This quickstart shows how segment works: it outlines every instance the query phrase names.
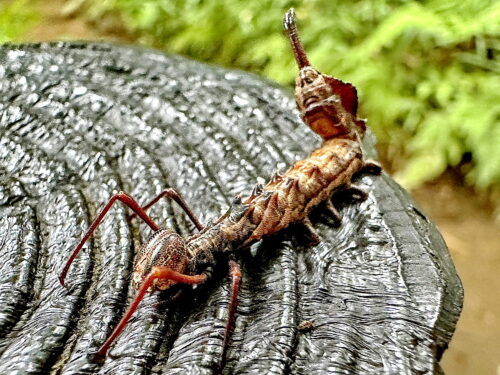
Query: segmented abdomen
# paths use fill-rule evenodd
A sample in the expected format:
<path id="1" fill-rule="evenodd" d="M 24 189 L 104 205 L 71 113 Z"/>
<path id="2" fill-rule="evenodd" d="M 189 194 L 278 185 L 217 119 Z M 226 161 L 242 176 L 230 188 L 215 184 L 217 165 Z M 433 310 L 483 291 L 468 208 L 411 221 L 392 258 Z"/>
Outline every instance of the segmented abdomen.
<path id="1" fill-rule="evenodd" d="M 287 227 L 290 223 L 303 221 L 314 206 L 329 198 L 334 191 L 349 183 L 353 174 L 360 169 L 363 164 L 361 149 L 358 142 L 344 139 L 332 139 L 324 142 L 322 147 L 316 150 L 307 158 L 296 163 L 282 176 L 276 175 L 263 189 L 262 193 L 255 197 L 251 197 L 248 209 L 242 217 L 256 226 L 244 244 L 276 232 Z"/>

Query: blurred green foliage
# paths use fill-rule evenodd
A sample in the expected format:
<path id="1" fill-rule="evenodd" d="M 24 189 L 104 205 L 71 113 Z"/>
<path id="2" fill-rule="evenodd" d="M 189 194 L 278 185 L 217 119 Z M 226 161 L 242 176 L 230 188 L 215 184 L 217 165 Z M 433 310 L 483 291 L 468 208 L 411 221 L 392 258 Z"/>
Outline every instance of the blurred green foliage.
<path id="1" fill-rule="evenodd" d="M 347 0 L 317 0 L 311 1 L 263 0 L 251 2 L 240 0 L 109 0 L 105 1 L 75 0 L 73 4 L 86 4 L 89 16 L 96 20 L 109 12 L 119 12 L 126 26 L 145 44 L 207 61 L 257 72 L 282 83 L 292 83 L 297 71 L 288 45 L 281 32 L 281 18 L 288 7 L 295 6 L 299 21 L 299 31 L 312 63 L 321 71 L 353 82 L 361 92 L 362 114 L 369 118 L 369 124 L 384 144 L 402 182 L 410 187 L 437 176 L 449 166 L 458 166 L 466 158 L 471 159 L 465 170 L 467 179 L 479 189 L 500 184 L 500 65 L 497 58 L 500 48 L 500 1 L 438 0 L 422 1 L 370 0 L 359 2 Z"/>
<path id="2" fill-rule="evenodd" d="M 19 41 L 25 31 L 27 30 L 36 22 L 37 18 L 36 14 L 33 9 L 29 5 L 29 0 L 16 0 L 12 1 L 0 0 L 0 43 L 4 43 L 10 41 Z"/>
<path id="3" fill-rule="evenodd" d="M 292 6 L 296 8 L 300 33 L 311 63 L 323 72 L 354 83 L 360 92 L 361 114 L 369 119 L 369 125 L 374 130 L 401 182 L 411 187 L 438 176 L 448 167 L 459 167 L 469 183 L 479 189 L 500 187 L 500 65 L 498 58 L 500 51 L 500 2 L 492 0 L 366 0 L 353 2 L 349 0 L 261 0 L 252 2 L 241 0 L 67 0 L 66 12 L 80 11 L 97 24 L 117 16 L 125 28 L 143 44 L 188 56 L 200 60 L 257 72 L 281 83 L 292 84 L 297 70 L 288 43 L 281 33 L 282 15 Z"/>

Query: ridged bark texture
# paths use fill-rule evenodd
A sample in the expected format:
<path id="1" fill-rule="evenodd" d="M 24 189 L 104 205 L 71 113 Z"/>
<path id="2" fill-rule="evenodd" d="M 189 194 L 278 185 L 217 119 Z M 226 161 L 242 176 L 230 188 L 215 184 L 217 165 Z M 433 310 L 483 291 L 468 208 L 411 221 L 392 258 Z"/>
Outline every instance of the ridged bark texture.
<path id="1" fill-rule="evenodd" d="M 220 358 L 229 297 L 226 261 L 220 261 L 213 280 L 193 290 L 188 288 L 172 302 L 167 292 L 148 295 L 103 364 L 90 363 L 88 353 L 96 350 L 116 324 L 135 291 L 129 287 L 134 251 L 150 234 L 149 228 L 136 220 L 127 222 L 127 210 L 117 203 L 72 266 L 64 289 L 56 278 L 68 256 L 98 210 L 117 190 L 124 190 L 143 203 L 168 186 L 180 191 L 205 224 L 227 209 L 235 195 L 248 194 L 255 182 L 265 182 L 278 169 L 284 170 L 319 146 L 320 140 L 299 120 L 291 94 L 253 75 L 218 68 L 139 48 L 79 43 L 0 46 L 0 374 L 212 374 Z M 294 230 L 266 240 L 239 254 L 244 272 L 237 317 L 224 374 L 374 374 L 431 373 L 439 371 L 438 359 L 450 340 L 462 306 L 462 287 L 441 236 L 405 193 L 388 175 L 360 177 L 357 183 L 369 191 L 369 198 L 360 204 L 333 198 L 344 218 L 338 229 L 324 224 L 320 216 L 314 224 L 323 241 L 314 247 L 296 245 Z M 158 222 L 188 236 L 195 229 L 175 203 L 162 202 L 149 211 Z M 297 328 L 304 320 L 313 322 L 313 329 L 301 331 Z M 366 149 L 373 154 L 373 140 L 368 136 Z"/>

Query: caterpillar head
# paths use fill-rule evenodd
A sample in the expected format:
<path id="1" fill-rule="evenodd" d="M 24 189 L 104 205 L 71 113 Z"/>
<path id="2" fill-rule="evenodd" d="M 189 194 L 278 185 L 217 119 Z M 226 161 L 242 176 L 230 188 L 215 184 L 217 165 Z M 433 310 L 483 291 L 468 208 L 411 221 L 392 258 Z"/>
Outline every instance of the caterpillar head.
<path id="1" fill-rule="evenodd" d="M 314 131 L 325 139 L 336 137 L 342 137 L 363 136 L 366 129 L 365 121 L 357 118 L 358 97 L 356 88 L 351 84 L 323 74 L 318 71 L 310 65 L 297 33 L 294 8 L 291 8 L 284 16 L 284 28 L 290 40 L 296 61 L 299 68 L 299 73 L 296 79 L 295 97 L 298 109 L 304 122 Z"/>

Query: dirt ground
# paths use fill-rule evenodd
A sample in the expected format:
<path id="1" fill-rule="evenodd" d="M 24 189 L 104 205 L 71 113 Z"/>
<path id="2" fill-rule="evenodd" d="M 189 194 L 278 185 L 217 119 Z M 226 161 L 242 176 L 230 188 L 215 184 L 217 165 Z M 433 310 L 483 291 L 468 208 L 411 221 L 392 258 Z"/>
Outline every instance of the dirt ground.
<path id="1" fill-rule="evenodd" d="M 465 289 L 465 299 L 463 312 L 451 343 L 442 360 L 442 367 L 448 375 L 470 375 L 483 374 L 500 375 L 500 300 L 499 296 L 500 284 L 499 270 L 500 266 L 500 225 L 494 223 L 491 212 L 471 190 L 463 187 L 452 178 L 443 178 L 438 181 L 427 185 L 413 192 L 413 196 L 422 208 L 438 226 L 448 246 Z M 42 18 L 40 23 L 25 36 L 25 41 L 76 40 L 102 40 L 118 42 L 126 42 L 130 40 L 118 31 L 113 31 L 111 27 L 97 29 L 77 17 L 65 17 L 60 14 L 65 0 L 38 0 L 37 4 Z"/>
<path id="2" fill-rule="evenodd" d="M 437 225 L 447 244 L 464 287 L 465 293 L 463 312 L 457 326 L 455 334 L 442 360 L 442 366 L 446 374 L 454 375 L 493 374 L 500 375 L 500 279 L 499 275 L 500 259 L 500 225 L 494 223 L 491 212 L 472 191 L 461 186 L 451 178 L 443 178 L 433 184 L 429 184 L 413 192 L 414 198 Z"/>

